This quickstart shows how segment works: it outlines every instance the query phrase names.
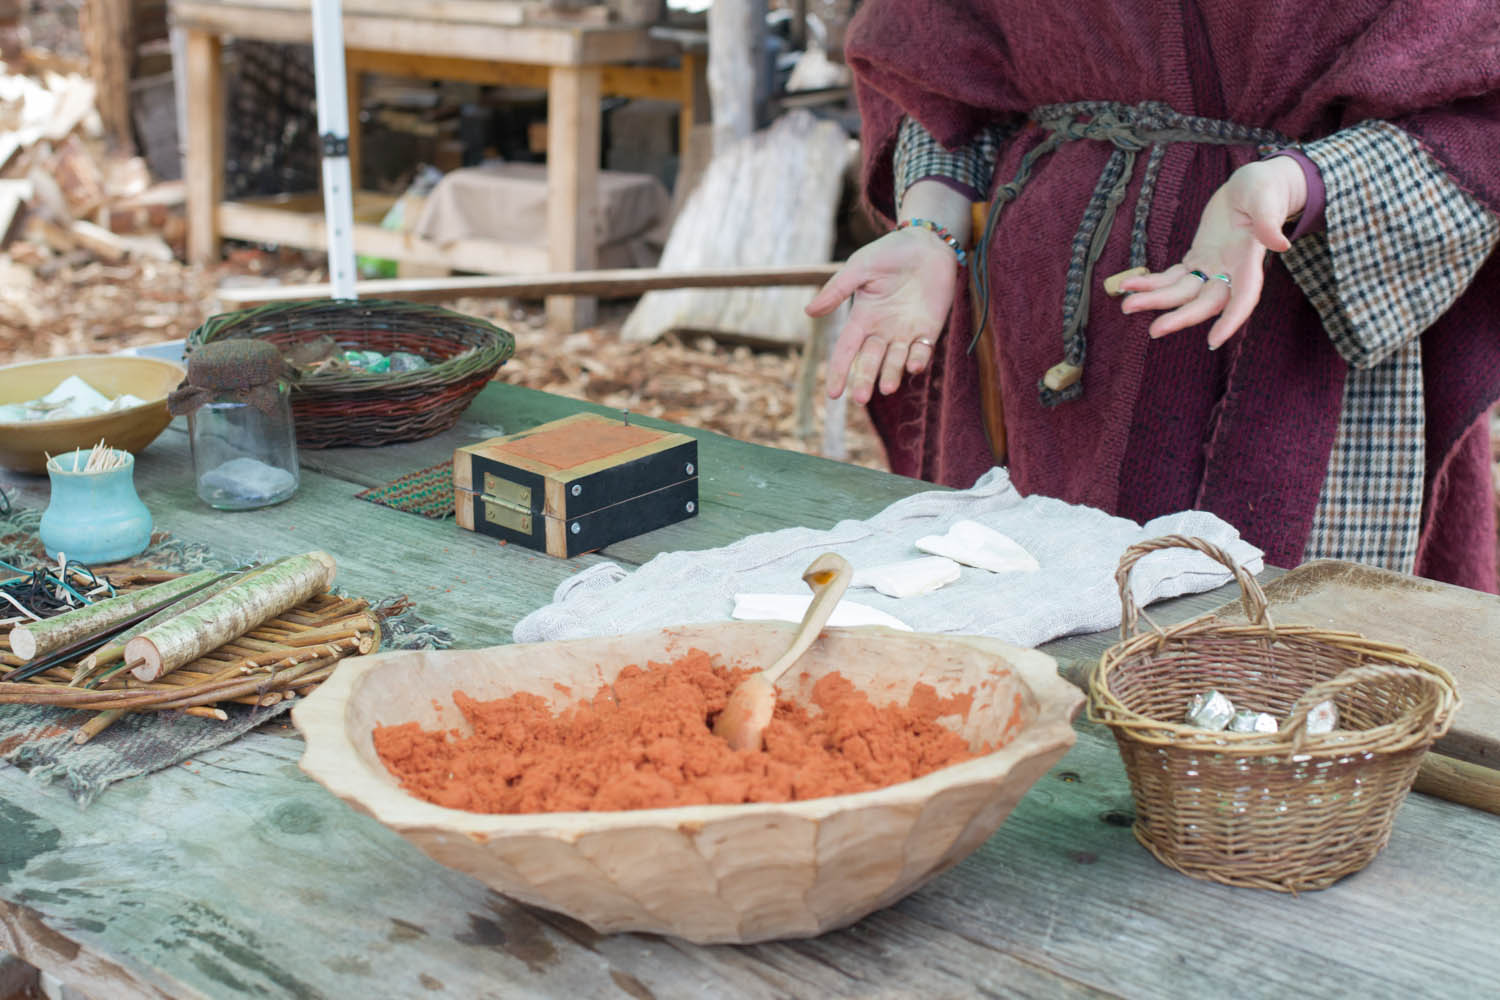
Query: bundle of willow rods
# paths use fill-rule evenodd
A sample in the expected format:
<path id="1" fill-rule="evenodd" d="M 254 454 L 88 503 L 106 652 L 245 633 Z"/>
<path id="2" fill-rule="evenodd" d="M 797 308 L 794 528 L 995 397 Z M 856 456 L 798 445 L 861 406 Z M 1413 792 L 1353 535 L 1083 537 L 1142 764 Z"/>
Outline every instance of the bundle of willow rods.
<path id="1" fill-rule="evenodd" d="M 121 601 L 106 631 L 79 641 L 74 631 L 63 627 L 63 641 L 41 628 L 37 637 L 18 644 L 28 654 L 23 658 L 12 646 L 12 634 L 0 638 L 0 669 L 11 667 L 0 682 L 0 704 L 28 703 L 101 712 L 75 736 L 82 743 L 125 712 L 178 710 L 225 719 L 217 704 L 232 703 L 265 706 L 306 693 L 328 676 L 342 657 L 375 651 L 381 638 L 378 620 L 363 599 L 341 598 L 326 592 L 332 569 L 294 585 L 280 585 L 282 608 L 263 621 L 242 606 L 243 593 L 231 585 L 257 575 L 275 576 L 274 570 L 305 557 L 292 557 L 246 573 L 183 576 L 155 593 L 175 594 L 164 608 L 146 601 Z M 130 657 L 124 652 L 141 637 L 178 652 L 164 662 Z M 216 626 L 237 617 L 226 639 L 204 630 L 206 618 Z M 121 618 L 125 608 L 136 608 L 131 617 Z M 42 647 L 53 648 L 51 655 L 38 656 Z M 288 594 L 298 599 L 284 607 Z M 317 592 L 301 597 L 309 586 Z M 93 660 L 93 672 L 83 665 Z"/>

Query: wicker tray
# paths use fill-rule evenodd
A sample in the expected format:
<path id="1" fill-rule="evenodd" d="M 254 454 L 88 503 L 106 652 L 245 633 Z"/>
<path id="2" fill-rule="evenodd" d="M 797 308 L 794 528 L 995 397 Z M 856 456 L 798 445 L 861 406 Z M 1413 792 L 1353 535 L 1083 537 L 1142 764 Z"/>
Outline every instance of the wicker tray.
<path id="1" fill-rule="evenodd" d="M 1128 548 L 1116 573 L 1123 608 L 1122 641 L 1105 652 L 1089 680 L 1089 718 L 1112 728 L 1125 765 L 1136 806 L 1135 837 L 1163 863 L 1186 874 L 1232 885 L 1291 891 L 1323 888 L 1368 864 L 1389 839 L 1393 820 L 1431 743 L 1448 729 L 1460 700 L 1449 672 L 1397 646 L 1345 632 L 1301 625 L 1275 626 L 1266 612 L 1266 600 L 1254 578 L 1220 549 L 1200 539 L 1170 536 Z M 1211 615 L 1175 626 L 1135 631 L 1142 615 L 1131 594 L 1128 575 L 1135 562 L 1152 551 L 1171 547 L 1195 548 L 1230 567 L 1240 585 L 1249 625 L 1226 624 Z M 1189 698 L 1214 688 L 1239 707 L 1272 714 L 1284 722 L 1276 733 L 1211 732 L 1181 723 Z M 1332 733 L 1311 735 L 1306 728 L 1309 709 L 1333 699 L 1341 722 Z"/>
<path id="2" fill-rule="evenodd" d="M 382 639 L 378 618 L 366 601 L 324 592 L 153 682 L 141 682 L 125 669 L 113 674 L 95 687 L 69 686 L 76 663 L 68 662 L 22 682 L 0 682 L 0 704 L 39 704 L 73 709 L 139 711 L 201 709 L 208 715 L 215 706 L 231 703 L 266 706 L 310 692 L 347 656 L 374 652 Z M 119 578 L 116 585 L 123 591 L 157 583 L 180 574 L 150 572 Z M 9 626 L 0 637 L 0 661 L 5 672 L 24 663 L 9 650 Z"/>
<path id="3" fill-rule="evenodd" d="M 428 368 L 402 373 L 366 373 L 354 371 L 319 371 L 302 376 L 292 387 L 292 404 L 298 444 L 308 448 L 375 445 L 423 439 L 448 429 L 514 350 L 514 337 L 508 332 L 486 321 L 430 305 L 382 300 L 280 303 L 211 317 L 188 336 L 188 351 L 209 341 L 233 337 L 265 339 L 284 349 L 327 336 L 341 349 L 369 349 L 387 353 L 398 350 L 419 354 L 433 363 Z"/>

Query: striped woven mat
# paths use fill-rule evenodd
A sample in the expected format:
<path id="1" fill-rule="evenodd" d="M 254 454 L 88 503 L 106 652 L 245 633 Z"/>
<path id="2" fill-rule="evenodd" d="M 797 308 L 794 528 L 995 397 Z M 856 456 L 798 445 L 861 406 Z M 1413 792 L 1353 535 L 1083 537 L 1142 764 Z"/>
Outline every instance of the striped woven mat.
<path id="1" fill-rule="evenodd" d="M 453 467 L 451 460 L 407 474 L 385 485 L 371 488 L 356 494 L 358 498 L 427 517 L 440 520 L 454 515 Z"/>

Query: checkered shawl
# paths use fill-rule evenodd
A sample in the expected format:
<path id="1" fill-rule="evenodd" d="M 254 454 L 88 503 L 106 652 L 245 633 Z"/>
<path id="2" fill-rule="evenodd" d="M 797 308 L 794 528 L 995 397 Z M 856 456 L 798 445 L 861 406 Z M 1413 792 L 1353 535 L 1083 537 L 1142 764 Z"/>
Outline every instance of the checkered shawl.
<path id="1" fill-rule="evenodd" d="M 1425 416 L 1421 347 L 1416 337 L 1463 293 L 1500 238 L 1500 221 L 1461 188 L 1411 136 L 1391 124 L 1372 121 L 1353 126 L 1301 147 L 1319 169 L 1326 190 L 1325 230 L 1304 235 L 1280 259 L 1318 312 L 1335 349 L 1350 366 L 1335 440 L 1303 558 L 1340 558 L 1409 572 L 1414 569 L 1420 532 L 1425 462 Z M 937 179 L 977 199 L 988 191 L 998 150 L 1013 129 L 1007 125 L 984 128 L 964 147 L 949 151 L 909 116 L 901 122 L 893 163 L 894 189 L 900 193 L 921 179 Z"/>

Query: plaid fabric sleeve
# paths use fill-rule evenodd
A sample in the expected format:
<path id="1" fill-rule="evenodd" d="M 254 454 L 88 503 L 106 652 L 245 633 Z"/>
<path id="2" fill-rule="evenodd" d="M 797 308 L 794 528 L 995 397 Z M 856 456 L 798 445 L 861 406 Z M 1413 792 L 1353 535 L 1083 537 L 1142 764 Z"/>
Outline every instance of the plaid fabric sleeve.
<path id="1" fill-rule="evenodd" d="M 901 123 L 894 152 L 893 175 L 898 196 L 919 180 L 938 179 L 964 194 L 972 200 L 984 200 L 988 193 L 993 169 L 1001 144 L 1015 129 L 1013 125 L 994 125 L 981 128 L 969 144 L 956 150 L 948 150 L 914 119 L 906 116 Z"/>
<path id="2" fill-rule="evenodd" d="M 1281 258 L 1316 308 L 1336 349 L 1350 365 L 1338 428 L 1304 556 L 1352 560 L 1407 572 L 1414 568 L 1420 532 L 1425 464 L 1424 408 L 1421 348 L 1416 337 L 1462 293 L 1500 237 L 1500 221 L 1462 191 L 1412 137 L 1391 124 L 1370 121 L 1306 145 L 1302 151 L 1316 164 L 1326 187 L 1325 231 L 1308 233 Z"/>
<path id="3" fill-rule="evenodd" d="M 1390 123 L 1367 121 L 1301 147 L 1317 166 L 1326 187 L 1325 230 L 1302 237 L 1281 258 L 1319 313 L 1337 351 L 1355 368 L 1370 368 L 1428 327 L 1465 290 L 1500 237 L 1500 220 L 1457 186 L 1438 163 L 1407 133 Z"/>

